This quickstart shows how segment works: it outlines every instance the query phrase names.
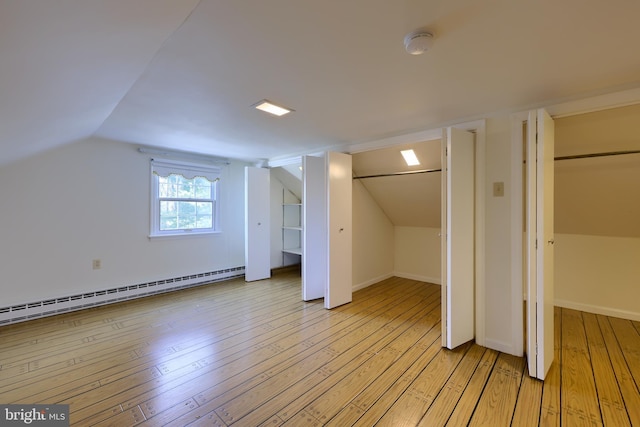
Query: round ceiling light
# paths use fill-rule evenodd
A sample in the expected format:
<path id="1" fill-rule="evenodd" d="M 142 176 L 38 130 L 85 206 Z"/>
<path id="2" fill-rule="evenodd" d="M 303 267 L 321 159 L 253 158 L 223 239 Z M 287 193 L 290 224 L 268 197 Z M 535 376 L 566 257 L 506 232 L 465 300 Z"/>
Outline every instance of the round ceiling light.
<path id="1" fill-rule="evenodd" d="M 417 31 L 408 34 L 404 39 L 404 43 L 406 51 L 410 54 L 414 55 L 418 55 L 422 54 L 431 48 L 433 44 L 433 36 L 431 33 L 424 31 Z"/>

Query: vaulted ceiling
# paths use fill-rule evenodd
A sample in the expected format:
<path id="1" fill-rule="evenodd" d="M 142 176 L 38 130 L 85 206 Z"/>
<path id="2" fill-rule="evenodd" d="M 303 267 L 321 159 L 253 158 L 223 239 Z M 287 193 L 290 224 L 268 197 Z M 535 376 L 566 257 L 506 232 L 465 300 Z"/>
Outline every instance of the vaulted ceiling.
<path id="1" fill-rule="evenodd" d="M 441 224 L 441 159 L 441 139 L 400 145 L 353 154 L 352 161 L 354 176 L 359 177 L 366 177 L 359 180 L 393 224 L 397 226 L 428 227 L 439 228 Z M 399 150 L 413 149 L 421 165 L 407 166 L 402 157 Z M 431 172 L 414 173 L 420 171 L 433 171 Z M 410 175 L 406 172 L 415 172 Z"/>
<path id="2" fill-rule="evenodd" d="M 399 135 L 471 119 L 497 112 L 506 112 L 628 88 L 640 86 L 640 56 L 636 54 L 640 31 L 640 3 L 631 1 L 569 0 L 492 0 L 481 2 L 469 0 L 363 0 L 341 1 L 248 0 L 240 1 L 202 0 L 2 0 L 0 10 L 0 165 L 55 147 L 94 136 L 131 143 L 243 159 L 273 159 Z M 403 36 L 422 27 L 435 33 L 434 47 L 422 56 L 411 56 L 404 51 Z M 288 116 L 273 118 L 250 107 L 264 97 L 297 110 Z"/>

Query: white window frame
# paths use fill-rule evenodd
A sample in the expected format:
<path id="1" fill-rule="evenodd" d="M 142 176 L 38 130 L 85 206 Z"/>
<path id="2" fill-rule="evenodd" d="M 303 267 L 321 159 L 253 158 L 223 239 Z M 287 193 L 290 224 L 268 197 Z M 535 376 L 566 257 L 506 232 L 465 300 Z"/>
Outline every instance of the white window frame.
<path id="1" fill-rule="evenodd" d="M 156 159 L 151 159 L 150 166 L 150 179 L 151 183 L 150 198 L 150 238 L 203 235 L 217 234 L 221 232 L 219 223 L 220 211 L 220 181 L 221 169 L 214 166 L 182 162 L 164 159 L 160 160 Z M 212 221 L 212 228 L 200 229 L 160 230 L 160 210 L 159 183 L 159 176 L 167 176 L 171 174 L 178 174 L 188 179 L 192 179 L 196 177 L 204 177 L 210 181 L 215 187 L 214 191 L 212 212 L 213 216 Z"/>

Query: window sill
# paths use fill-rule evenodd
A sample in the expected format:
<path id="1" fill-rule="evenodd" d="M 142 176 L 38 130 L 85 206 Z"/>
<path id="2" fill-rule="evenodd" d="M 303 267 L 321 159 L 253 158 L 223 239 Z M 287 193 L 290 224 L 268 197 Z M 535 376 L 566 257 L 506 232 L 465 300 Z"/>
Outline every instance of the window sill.
<path id="1" fill-rule="evenodd" d="M 222 231 L 218 231 L 198 232 L 185 232 L 166 234 L 151 234 L 147 237 L 151 240 L 174 239 L 184 238 L 203 237 L 222 234 Z"/>

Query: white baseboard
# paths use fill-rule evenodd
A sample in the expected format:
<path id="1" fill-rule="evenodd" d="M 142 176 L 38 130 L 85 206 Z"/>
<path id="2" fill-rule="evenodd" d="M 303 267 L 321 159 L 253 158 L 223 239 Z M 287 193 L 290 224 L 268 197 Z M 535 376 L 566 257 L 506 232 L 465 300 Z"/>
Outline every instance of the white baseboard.
<path id="1" fill-rule="evenodd" d="M 636 312 L 601 306 L 586 304 L 565 300 L 560 300 L 556 299 L 553 303 L 557 306 L 586 312 L 596 314 L 636 321 L 640 321 L 640 312 Z"/>
<path id="2" fill-rule="evenodd" d="M 69 296 L 64 296 L 38 301 L 33 301 L 4 307 L 0 307 L 0 325 L 15 323 L 41 317 L 45 317 L 67 312 L 79 310 L 142 297 L 192 287 L 243 276 L 246 268 L 242 266 L 203 273 L 177 277 L 132 285 L 122 286 L 104 290 L 87 292 Z"/>
<path id="3" fill-rule="evenodd" d="M 353 291 L 356 291 L 367 287 L 379 282 L 387 279 L 391 277 L 393 277 L 393 273 L 388 273 L 366 281 L 358 284 L 356 284 L 352 287 Z"/>
<path id="4" fill-rule="evenodd" d="M 408 279 L 420 281 L 429 283 L 434 284 L 441 285 L 441 278 L 439 277 L 433 277 L 418 275 L 409 273 L 397 272 L 397 271 L 393 273 L 394 276 Z"/>

